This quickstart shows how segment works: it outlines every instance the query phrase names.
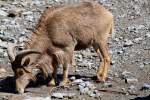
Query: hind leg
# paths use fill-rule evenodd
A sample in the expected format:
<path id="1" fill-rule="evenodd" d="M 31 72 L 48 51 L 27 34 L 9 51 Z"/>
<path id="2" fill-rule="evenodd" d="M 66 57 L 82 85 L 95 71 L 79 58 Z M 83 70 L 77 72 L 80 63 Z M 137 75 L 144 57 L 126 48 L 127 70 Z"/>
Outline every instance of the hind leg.
<path id="1" fill-rule="evenodd" d="M 98 68 L 96 75 L 98 80 L 99 81 L 105 82 L 103 81 L 105 81 L 107 76 L 108 68 L 110 65 L 110 57 L 108 52 L 108 48 L 106 40 L 102 39 L 104 40 L 100 39 L 99 40 L 97 44 L 96 42 L 96 46 L 93 46 L 99 55 L 101 55 L 102 61 L 99 67 Z"/>

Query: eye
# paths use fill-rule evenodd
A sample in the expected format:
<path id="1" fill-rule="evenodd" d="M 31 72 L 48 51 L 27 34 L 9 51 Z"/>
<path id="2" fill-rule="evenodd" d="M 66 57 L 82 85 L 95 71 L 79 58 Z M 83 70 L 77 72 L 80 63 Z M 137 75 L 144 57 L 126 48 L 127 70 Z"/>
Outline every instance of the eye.
<path id="1" fill-rule="evenodd" d="M 24 73 L 24 71 L 20 69 L 17 71 L 17 77 L 22 76 Z"/>

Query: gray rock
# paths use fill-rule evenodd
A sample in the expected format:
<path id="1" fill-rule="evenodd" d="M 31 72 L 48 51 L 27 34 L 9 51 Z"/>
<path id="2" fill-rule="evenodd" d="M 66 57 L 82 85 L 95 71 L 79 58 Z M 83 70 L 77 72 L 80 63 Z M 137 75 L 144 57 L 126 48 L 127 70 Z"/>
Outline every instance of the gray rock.
<path id="1" fill-rule="evenodd" d="M 26 37 L 23 36 L 19 38 L 19 41 L 20 43 L 26 41 Z"/>
<path id="2" fill-rule="evenodd" d="M 79 85 L 79 90 L 82 94 L 85 87 L 81 85 Z"/>
<path id="3" fill-rule="evenodd" d="M 144 25 L 140 25 L 136 27 L 138 28 L 136 29 L 140 30 L 145 28 L 145 26 Z"/>
<path id="4" fill-rule="evenodd" d="M 33 16 L 27 16 L 25 19 L 26 21 L 33 22 L 34 20 Z"/>
<path id="5" fill-rule="evenodd" d="M 80 83 L 85 82 L 81 79 L 77 79 L 72 82 L 76 83 Z"/>
<path id="6" fill-rule="evenodd" d="M 105 82 L 103 85 L 104 88 L 112 87 L 112 83 L 110 82 Z"/>
<path id="7" fill-rule="evenodd" d="M 140 37 L 139 38 L 135 38 L 134 41 L 136 43 L 138 43 L 144 39 Z"/>
<path id="8" fill-rule="evenodd" d="M 51 98 L 49 97 L 28 97 L 24 99 L 21 100 L 51 100 Z"/>
<path id="9" fill-rule="evenodd" d="M 150 83 L 144 83 L 142 87 L 143 91 L 145 89 L 150 89 Z"/>
<path id="10" fill-rule="evenodd" d="M 142 71 L 144 68 L 144 64 L 142 62 L 139 66 L 139 67 Z"/>
<path id="11" fill-rule="evenodd" d="M 8 13 L 2 10 L 0 10 L 0 17 L 7 17 Z"/>
<path id="12" fill-rule="evenodd" d="M 95 98 L 100 98 L 102 96 L 100 92 L 98 90 L 94 90 L 95 96 Z"/>
<path id="13" fill-rule="evenodd" d="M 82 62 L 83 60 L 83 59 L 82 55 L 79 54 L 77 55 L 76 56 L 77 61 Z"/>
<path id="14" fill-rule="evenodd" d="M 3 53 L 4 51 L 4 50 L 0 48 L 0 53 Z"/>
<path id="15" fill-rule="evenodd" d="M 126 38 L 124 45 L 122 46 L 126 47 L 134 45 L 132 44 L 134 43 L 130 40 L 127 40 Z"/>
<path id="16" fill-rule="evenodd" d="M 69 78 L 71 79 L 69 80 L 73 81 L 77 78 L 74 76 L 73 76 Z"/>
<path id="17" fill-rule="evenodd" d="M 78 84 L 82 86 L 82 87 L 86 87 L 86 86 L 85 82 Z"/>
<path id="18" fill-rule="evenodd" d="M 96 93 L 95 96 L 95 98 L 100 98 L 101 96 L 101 94 L 100 93 Z"/>
<path id="19" fill-rule="evenodd" d="M 53 98 L 63 99 L 63 93 L 52 93 L 51 96 Z"/>
<path id="20" fill-rule="evenodd" d="M 121 54 L 125 51 L 122 50 L 120 50 L 116 52 L 118 53 L 116 54 Z"/>
<path id="21" fill-rule="evenodd" d="M 125 81 L 125 83 L 131 84 L 135 84 L 138 83 L 138 79 L 134 78 L 126 78 Z"/>
<path id="22" fill-rule="evenodd" d="M 134 90 L 135 88 L 134 84 L 133 86 L 132 84 L 129 88 L 129 89 Z"/>
<path id="23" fill-rule="evenodd" d="M 148 33 L 147 32 L 146 37 L 150 38 L 150 33 Z"/>
<path id="24" fill-rule="evenodd" d="M 87 87 L 91 90 L 93 90 L 97 87 L 93 86 L 95 85 L 93 84 L 88 81 L 86 82 L 85 83 L 86 87 Z"/>
<path id="25" fill-rule="evenodd" d="M 133 77 L 133 74 L 131 72 L 125 71 L 123 73 L 122 71 L 121 77 L 124 79 L 128 78 Z"/>
<path id="26" fill-rule="evenodd" d="M 88 93 L 89 89 L 88 87 L 82 88 L 80 86 L 80 92 L 81 94 L 85 94 Z"/>
<path id="27" fill-rule="evenodd" d="M 67 97 L 67 98 L 71 99 L 77 94 L 73 93 L 62 93 L 63 97 Z"/>
<path id="28" fill-rule="evenodd" d="M 143 64 L 145 65 L 149 65 L 150 64 L 150 60 L 145 60 Z"/>
<path id="29" fill-rule="evenodd" d="M 4 53 L 2 52 L 0 52 L 0 58 L 4 58 Z"/>
<path id="30" fill-rule="evenodd" d="M 113 65 L 115 64 L 115 61 L 113 60 L 112 59 L 110 64 Z"/>
<path id="31" fill-rule="evenodd" d="M 21 14 L 26 15 L 32 15 L 34 13 L 30 11 L 26 11 L 28 12 L 24 12 Z"/>
<path id="32" fill-rule="evenodd" d="M 87 94 L 91 97 L 95 97 L 96 94 L 92 91 L 88 91 Z"/>

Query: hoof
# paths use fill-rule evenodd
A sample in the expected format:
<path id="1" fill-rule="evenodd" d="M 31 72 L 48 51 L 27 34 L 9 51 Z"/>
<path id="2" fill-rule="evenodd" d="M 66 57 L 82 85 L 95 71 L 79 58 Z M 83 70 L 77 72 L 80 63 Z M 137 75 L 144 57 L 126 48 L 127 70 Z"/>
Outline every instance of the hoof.
<path id="1" fill-rule="evenodd" d="M 53 78 L 48 84 L 48 86 L 56 86 L 55 80 Z"/>
<path id="2" fill-rule="evenodd" d="M 96 82 L 99 82 L 104 83 L 106 80 L 106 78 L 101 76 L 97 76 Z"/>
<path id="3" fill-rule="evenodd" d="M 69 79 L 61 81 L 60 86 L 64 86 L 68 84 L 69 83 L 70 83 Z"/>

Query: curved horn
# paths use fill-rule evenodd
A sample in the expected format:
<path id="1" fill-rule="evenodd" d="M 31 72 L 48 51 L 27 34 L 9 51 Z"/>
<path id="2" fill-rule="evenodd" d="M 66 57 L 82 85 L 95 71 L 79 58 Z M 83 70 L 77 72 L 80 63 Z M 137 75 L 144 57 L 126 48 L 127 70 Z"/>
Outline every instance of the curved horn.
<path id="1" fill-rule="evenodd" d="M 15 53 L 14 53 L 16 46 L 13 44 L 9 44 L 7 48 L 7 52 L 9 59 L 11 63 L 15 60 Z"/>
<path id="2" fill-rule="evenodd" d="M 22 60 L 26 55 L 33 54 L 41 54 L 41 52 L 35 49 L 31 49 L 27 50 L 24 50 L 18 53 L 15 58 L 15 62 L 19 63 L 20 65 Z"/>

